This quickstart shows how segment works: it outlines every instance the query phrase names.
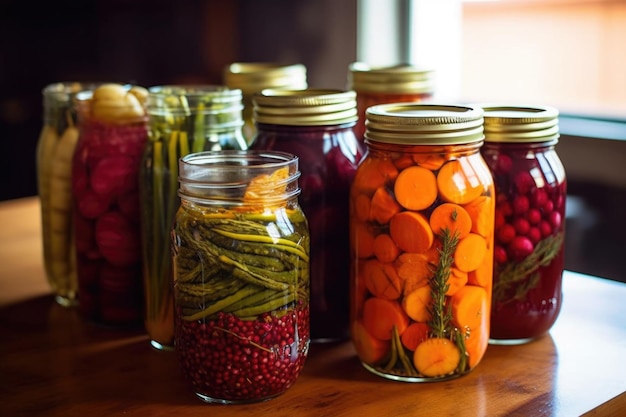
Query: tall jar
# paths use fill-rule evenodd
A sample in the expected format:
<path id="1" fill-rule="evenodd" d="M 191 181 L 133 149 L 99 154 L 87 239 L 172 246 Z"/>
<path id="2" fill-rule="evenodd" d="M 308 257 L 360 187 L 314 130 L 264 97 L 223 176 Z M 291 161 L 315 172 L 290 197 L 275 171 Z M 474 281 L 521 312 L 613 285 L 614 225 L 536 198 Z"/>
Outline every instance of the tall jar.
<path id="1" fill-rule="evenodd" d="M 364 367 L 373 373 L 389 379 L 410 382 L 438 381 L 458 377 L 472 370 L 482 359 L 489 342 L 489 317 L 492 286 L 493 231 L 495 199 L 493 180 L 479 149 L 483 142 L 482 110 L 473 107 L 401 103 L 372 106 L 367 111 L 367 155 L 359 166 L 350 192 L 351 284 L 351 337 L 359 358 Z"/>
<path id="2" fill-rule="evenodd" d="M 243 102 L 244 106 L 243 113 L 244 125 L 243 130 L 247 143 L 251 143 L 256 135 L 256 129 L 253 117 L 253 95 L 265 89 L 269 88 L 276 89 L 282 88 L 289 89 L 307 89 L 307 78 L 306 67 L 301 64 L 288 64 L 261 62 L 240 62 L 231 64 L 224 69 L 223 76 L 225 85 L 231 88 L 241 89 L 243 93 Z"/>
<path id="3" fill-rule="evenodd" d="M 527 342 L 546 334 L 555 322 L 561 309 L 562 299 L 562 275 L 564 267 L 564 253 L 566 177 L 564 168 L 555 149 L 559 138 L 557 110 L 549 107 L 502 105 L 483 105 L 485 113 L 485 142 L 482 153 L 494 176 L 497 196 L 495 225 L 494 270 L 494 283 L 491 319 L 491 344 L 518 344 Z"/>
<path id="4" fill-rule="evenodd" d="M 36 164 L 38 180 L 38 190 L 41 206 L 41 220 L 44 266 L 47 279 L 57 303 L 63 306 L 73 306 L 77 304 L 78 285 L 76 272 L 74 242 L 72 223 L 72 203 L 71 180 L 72 160 L 79 135 L 73 102 L 75 94 L 84 89 L 93 89 L 95 85 L 76 82 L 61 82 L 48 85 L 42 90 L 44 115 L 43 126 L 38 141 L 36 153 Z"/>
<path id="5" fill-rule="evenodd" d="M 242 135 L 242 94 L 240 90 L 232 90 L 222 86 L 173 86 L 155 86 L 149 89 L 147 108 L 149 119 L 149 140 L 145 148 L 140 174 L 142 238 L 144 284 L 146 312 L 145 324 L 152 346 L 158 349 L 172 349 L 174 344 L 172 284 L 172 265 L 170 245 L 170 233 L 176 212 L 180 204 L 178 194 L 178 160 L 185 155 L 202 151 L 216 151 L 230 149 L 240 150 L 248 147 Z"/>
<path id="6" fill-rule="evenodd" d="M 356 108 L 355 93 L 351 91 L 309 89 L 305 90 L 266 90 L 255 96 L 255 119 L 258 131 L 250 149 L 285 151 L 299 156 L 302 175 L 300 203 L 311 225 L 311 337 L 313 342 L 324 342 L 348 339 L 349 333 L 349 279 L 348 192 L 358 164 L 364 150 L 352 131 L 356 120 Z"/>
<path id="7" fill-rule="evenodd" d="M 285 392 L 298 378 L 307 356 L 309 341 L 309 238 L 307 220 L 298 203 L 298 158 L 290 154 L 274 152 L 222 151 L 189 154 L 180 160 L 179 174 L 181 205 L 176 215 L 172 236 L 174 274 L 175 336 L 176 353 L 184 376 L 197 396 L 205 402 L 230 404 L 261 401 L 273 398 Z"/>
<path id="8" fill-rule="evenodd" d="M 72 190 L 74 198 L 74 221 L 79 292 L 79 311 L 84 318 L 99 324 L 118 326 L 139 326 L 143 319 L 143 300 L 139 189 L 139 172 L 142 154 L 147 140 L 147 119 L 144 107 L 147 91 L 139 86 L 124 86 L 117 84 L 104 84 L 91 91 L 79 92 L 76 98 L 80 134 L 73 160 L 72 173 Z"/>
<path id="9" fill-rule="evenodd" d="M 355 134 L 359 140 L 364 141 L 366 113 L 368 107 L 379 104 L 406 102 L 423 102 L 432 98 L 434 91 L 434 71 L 406 64 L 391 66 L 370 66 L 361 62 L 356 62 L 349 65 L 348 80 L 348 88 L 357 92 L 357 102 L 359 119 L 355 127 Z"/>

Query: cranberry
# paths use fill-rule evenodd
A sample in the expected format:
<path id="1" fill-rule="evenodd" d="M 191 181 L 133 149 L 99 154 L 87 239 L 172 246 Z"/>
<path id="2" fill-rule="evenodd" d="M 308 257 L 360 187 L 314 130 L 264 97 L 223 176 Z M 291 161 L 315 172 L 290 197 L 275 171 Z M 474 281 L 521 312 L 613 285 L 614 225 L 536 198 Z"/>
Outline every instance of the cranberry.
<path id="1" fill-rule="evenodd" d="M 542 208 L 544 212 L 545 213 L 549 213 L 553 211 L 554 207 L 554 205 L 552 201 L 551 200 L 547 200 L 544 204 Z"/>
<path id="2" fill-rule="evenodd" d="M 527 235 L 529 231 L 530 227 L 530 223 L 527 219 L 522 217 L 519 217 L 514 220 L 513 225 L 518 235 Z"/>
<path id="3" fill-rule="evenodd" d="M 513 212 L 517 215 L 521 215 L 526 214 L 526 213 L 529 209 L 530 205 L 528 197 L 527 197 L 523 195 L 519 195 L 514 198 L 513 203 Z"/>
<path id="4" fill-rule="evenodd" d="M 508 243 L 515 237 L 516 233 L 515 229 L 512 225 L 508 224 L 505 224 L 497 230 L 496 235 L 499 242 L 504 243 Z"/>
<path id="5" fill-rule="evenodd" d="M 542 218 L 540 210 L 536 208 L 530 208 L 526 216 L 527 219 L 530 224 L 535 225 L 539 224 Z"/>
<path id="6" fill-rule="evenodd" d="M 495 172 L 499 173 L 500 174 L 505 174 L 510 172 L 512 168 L 513 164 L 511 157 L 507 155 L 503 154 L 499 155 L 496 161 Z"/>
<path id="7" fill-rule="evenodd" d="M 542 237 L 547 237 L 551 235 L 553 231 L 551 224 L 547 221 L 543 219 L 539 225 L 539 227 Z"/>
<path id="8" fill-rule="evenodd" d="M 535 183 L 534 179 L 531 174 L 527 171 L 518 172 L 514 179 L 514 181 L 517 191 L 521 194 L 527 194 L 535 187 Z"/>
<path id="9" fill-rule="evenodd" d="M 558 230 L 560 228 L 562 220 L 560 212 L 554 211 L 548 215 L 548 220 L 552 226 L 554 230 Z"/>
<path id="10" fill-rule="evenodd" d="M 542 238 L 542 234 L 539 228 L 539 227 L 534 226 L 529 229 L 527 236 L 531 241 L 532 243 L 536 245 L 541 239 Z"/>
<path id="11" fill-rule="evenodd" d="M 533 252 L 534 248 L 533 244 L 528 237 L 522 236 L 516 236 L 510 243 L 508 247 L 508 252 L 512 259 L 518 262 L 523 260 Z"/>
<path id="12" fill-rule="evenodd" d="M 501 247 L 503 246 L 496 245 L 494 248 L 494 259 L 496 263 L 500 264 L 504 264 L 509 261 L 508 260 L 508 255 L 505 248 Z"/>
<path id="13" fill-rule="evenodd" d="M 531 193 L 530 198 L 530 202 L 532 206 L 533 207 L 538 208 L 542 208 L 544 204 L 548 201 L 548 196 L 545 190 L 541 188 L 542 189 L 537 189 L 533 192 Z"/>

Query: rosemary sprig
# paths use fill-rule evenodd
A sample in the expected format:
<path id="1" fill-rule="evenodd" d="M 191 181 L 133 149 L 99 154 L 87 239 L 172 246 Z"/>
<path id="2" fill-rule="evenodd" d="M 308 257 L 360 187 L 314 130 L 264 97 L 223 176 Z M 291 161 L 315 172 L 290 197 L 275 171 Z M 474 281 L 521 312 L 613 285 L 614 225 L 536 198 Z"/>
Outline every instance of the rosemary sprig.
<path id="1" fill-rule="evenodd" d="M 510 262 L 496 271 L 493 290 L 493 296 L 494 302 L 506 303 L 525 298 L 527 293 L 538 284 L 540 276 L 538 272 L 539 268 L 549 265 L 558 254 L 563 244 L 564 234 L 561 232 L 555 235 L 551 236 L 544 239 L 537 244 L 533 252 L 523 262 Z"/>
<path id="2" fill-rule="evenodd" d="M 443 245 L 439 251 L 440 255 L 439 263 L 433 272 L 433 276 L 430 280 L 432 303 L 429 309 L 430 319 L 428 323 L 433 337 L 443 338 L 452 336 L 452 314 L 450 308 L 446 306 L 446 293 L 449 287 L 448 281 L 450 276 L 455 251 L 459 241 L 458 232 L 452 233 L 447 227 L 442 230 L 439 236 Z"/>

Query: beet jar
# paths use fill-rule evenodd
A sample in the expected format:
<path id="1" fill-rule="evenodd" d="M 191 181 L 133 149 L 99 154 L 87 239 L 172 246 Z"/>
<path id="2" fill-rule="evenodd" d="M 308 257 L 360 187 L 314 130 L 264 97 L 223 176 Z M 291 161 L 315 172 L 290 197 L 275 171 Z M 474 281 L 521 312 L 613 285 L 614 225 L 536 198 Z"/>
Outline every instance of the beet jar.
<path id="1" fill-rule="evenodd" d="M 566 181 L 565 171 L 556 151 L 559 136 L 558 125 L 558 110 L 548 107 L 501 105 L 484 105 L 485 143 L 481 151 L 494 176 L 497 197 L 495 227 L 493 302 L 491 316 L 491 344 L 518 344 L 527 342 L 546 334 L 555 322 L 561 309 L 562 299 L 562 275 L 564 267 L 564 252 Z"/>
<path id="2" fill-rule="evenodd" d="M 292 153 L 299 157 L 302 176 L 300 180 L 302 191 L 299 201 L 309 221 L 311 233 L 311 338 L 313 342 L 327 342 L 347 339 L 349 331 L 349 276 L 348 197 L 349 188 L 364 150 L 356 138 L 353 131 L 357 115 L 355 93 L 351 91 L 309 89 L 305 90 L 265 90 L 254 97 L 255 117 L 258 133 L 250 148 L 257 150 L 274 150 Z"/>
<path id="3" fill-rule="evenodd" d="M 79 291 L 79 311 L 86 318 L 101 324 L 124 326 L 136 326 L 143 322 L 143 299 L 139 188 L 139 173 L 142 155 L 147 139 L 147 118 L 144 107 L 147 91 L 139 86 L 124 86 L 117 84 L 104 84 L 91 91 L 82 91 L 76 97 L 80 135 L 73 158 L 72 177 L 72 189 L 74 200 L 74 225 Z"/>
<path id="4" fill-rule="evenodd" d="M 307 356 L 309 343 L 309 236 L 307 220 L 298 203 L 298 158 L 290 154 L 275 152 L 225 151 L 188 154 L 180 160 L 179 174 L 181 205 L 176 215 L 172 233 L 175 349 L 184 377 L 198 397 L 206 402 L 228 404 L 264 401 L 282 394 L 296 382 Z"/>
<path id="5" fill-rule="evenodd" d="M 350 192 L 351 284 L 351 336 L 360 361 L 370 372 L 386 378 L 408 382 L 440 381 L 461 376 L 475 368 L 483 358 L 489 342 L 489 316 L 492 285 L 493 229 L 495 200 L 493 179 L 479 151 L 483 141 L 482 110 L 475 107 L 413 103 L 396 103 L 368 107 L 366 138 L 368 153 L 359 166 Z"/>

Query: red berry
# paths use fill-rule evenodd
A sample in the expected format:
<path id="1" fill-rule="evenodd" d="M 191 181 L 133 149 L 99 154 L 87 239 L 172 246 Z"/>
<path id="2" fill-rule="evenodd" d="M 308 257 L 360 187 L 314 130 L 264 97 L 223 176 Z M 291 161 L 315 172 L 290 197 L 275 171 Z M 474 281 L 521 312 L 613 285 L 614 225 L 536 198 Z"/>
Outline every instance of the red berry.
<path id="1" fill-rule="evenodd" d="M 496 166 L 495 171 L 498 173 L 505 174 L 510 172 L 513 164 L 511 158 L 507 155 L 501 154 L 497 157 L 496 162 Z"/>
<path id="2" fill-rule="evenodd" d="M 512 241 L 516 234 L 515 228 L 511 225 L 509 224 L 505 224 L 497 230 L 497 234 L 496 235 L 499 242 L 504 244 L 508 243 Z"/>
<path id="3" fill-rule="evenodd" d="M 506 222 L 504 214 L 500 211 L 496 211 L 495 216 L 495 228 L 497 229 L 504 225 Z"/>
<path id="4" fill-rule="evenodd" d="M 529 209 L 530 205 L 528 197 L 527 197 L 523 195 L 520 195 L 515 197 L 513 201 L 513 212 L 517 215 L 522 215 L 526 213 Z"/>
<path id="5" fill-rule="evenodd" d="M 513 208 L 509 202 L 505 200 L 498 204 L 496 206 L 496 211 L 499 211 L 505 218 L 511 216 L 513 213 Z"/>
<path id="6" fill-rule="evenodd" d="M 554 205 L 552 201 L 551 200 L 547 200 L 544 204 L 542 208 L 543 208 L 544 213 L 550 213 L 554 209 Z"/>
<path id="7" fill-rule="evenodd" d="M 533 252 L 534 246 L 530 239 L 524 236 L 516 236 L 511 242 L 508 246 L 508 252 L 512 259 L 518 262 L 523 260 Z"/>
<path id="8" fill-rule="evenodd" d="M 537 244 L 541 239 L 542 238 L 542 234 L 539 228 L 539 227 L 534 226 L 529 229 L 527 236 L 531 241 L 533 244 Z"/>
<path id="9" fill-rule="evenodd" d="M 509 261 L 508 260 L 508 255 L 506 251 L 502 246 L 496 245 L 494 248 L 494 259 L 496 263 L 500 264 L 504 264 Z"/>
<path id="10" fill-rule="evenodd" d="M 531 193 L 530 198 L 530 202 L 532 206 L 532 207 L 539 208 L 543 207 L 543 206 L 548 199 L 548 195 L 544 189 L 536 189 L 535 191 Z"/>
<path id="11" fill-rule="evenodd" d="M 562 218 L 560 213 L 556 211 L 554 211 L 549 214 L 548 219 L 552 226 L 553 226 L 554 230 L 558 230 L 560 227 L 562 222 Z"/>
<path id="12" fill-rule="evenodd" d="M 541 220 L 541 213 L 539 209 L 535 208 L 530 208 L 526 216 L 530 224 L 535 225 L 539 224 Z"/>
<path id="13" fill-rule="evenodd" d="M 543 219 L 539 225 L 539 227 L 542 237 L 547 237 L 551 235 L 553 230 L 551 225 L 548 221 L 544 220 Z"/>
<path id="14" fill-rule="evenodd" d="M 535 183 L 534 179 L 531 174 L 527 171 L 522 171 L 517 174 L 514 180 L 515 185 L 517 190 L 520 194 L 526 194 L 530 191 L 535 187 Z"/>
<path id="15" fill-rule="evenodd" d="M 530 228 L 530 224 L 528 220 L 522 217 L 519 217 L 514 220 L 513 225 L 518 235 L 526 235 L 528 232 Z"/>

